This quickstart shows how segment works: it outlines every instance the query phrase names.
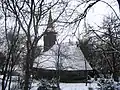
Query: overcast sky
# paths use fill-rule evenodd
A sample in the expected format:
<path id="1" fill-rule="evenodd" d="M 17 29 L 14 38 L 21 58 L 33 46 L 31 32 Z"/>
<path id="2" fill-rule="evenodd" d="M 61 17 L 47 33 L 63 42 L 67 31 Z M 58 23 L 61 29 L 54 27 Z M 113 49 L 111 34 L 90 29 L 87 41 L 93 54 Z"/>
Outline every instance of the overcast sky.
<path id="1" fill-rule="evenodd" d="M 90 9 L 88 13 L 86 18 L 86 22 L 94 26 L 95 28 L 97 24 L 98 25 L 101 25 L 102 22 L 104 17 L 109 16 L 113 13 L 115 16 L 114 10 L 113 12 L 113 8 L 119 17 L 120 16 L 119 7 L 117 1 L 118 0 L 102 0 L 96 4 Z M 84 31 L 85 30 L 81 30 L 83 26 L 83 22 L 82 21 L 79 31 L 79 33 L 83 33 Z M 103 1 L 107 2 L 106 3 L 102 2 Z M 107 3 L 110 5 L 105 4 Z M 77 40 L 74 38 L 73 38 L 73 39 Z M 84 37 L 79 37 L 82 38 Z"/>
<path id="2" fill-rule="evenodd" d="M 110 8 L 112 7 L 118 15 L 119 16 L 120 16 L 119 14 L 119 10 L 117 1 L 115 0 L 102 0 L 100 1 L 91 8 L 87 14 L 86 20 L 87 22 L 88 23 L 94 26 L 97 24 L 97 25 L 101 25 L 102 20 L 103 22 L 103 17 L 110 15 L 112 13 L 114 14 L 113 10 Z M 60 43 L 62 39 L 63 40 L 63 38 L 67 38 L 64 40 L 66 43 L 66 41 L 68 42 L 70 38 L 71 40 L 76 42 L 77 40 L 76 38 L 72 33 L 75 31 L 71 28 L 73 27 L 68 27 L 70 28 L 66 28 L 62 29 L 65 31 L 63 32 L 62 30 L 62 34 L 60 33 L 59 39 Z M 79 33 L 83 33 L 84 32 L 83 27 L 84 20 L 82 20 L 80 24 L 79 31 Z M 71 8 L 74 8 L 75 3 L 76 4 L 80 4 L 78 3 L 77 3 L 73 0 L 69 7 L 72 6 Z M 56 13 L 56 11 L 52 13 L 53 19 L 56 19 L 53 17 L 57 15 L 55 15 Z M 78 10 L 78 13 L 79 15 L 82 9 L 80 7 Z M 61 30 L 58 30 L 55 26 L 55 30 L 58 32 Z M 104 1 L 108 3 L 110 5 L 105 4 L 107 3 L 101 2 Z M 78 32 L 77 30 L 76 36 L 78 37 Z M 57 11 L 59 11 L 58 9 Z M 84 9 L 83 10 L 84 12 Z"/>
<path id="3" fill-rule="evenodd" d="M 114 14 L 113 10 L 110 8 L 111 7 L 106 4 L 107 3 L 102 2 L 98 2 L 97 4 L 93 6 L 93 7 L 88 14 L 87 17 L 88 22 L 94 24 L 95 23 L 100 24 L 102 21 L 103 17 L 111 14 L 112 12 Z M 107 2 L 108 4 L 112 6 L 112 7 L 116 12 L 118 15 L 119 17 L 119 10 L 117 0 L 101 0 Z"/>

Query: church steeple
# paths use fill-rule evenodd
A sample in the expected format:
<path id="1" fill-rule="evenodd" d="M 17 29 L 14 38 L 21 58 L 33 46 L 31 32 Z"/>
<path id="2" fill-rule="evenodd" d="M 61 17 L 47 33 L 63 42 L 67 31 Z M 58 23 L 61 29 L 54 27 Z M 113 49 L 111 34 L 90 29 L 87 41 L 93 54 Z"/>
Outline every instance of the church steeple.
<path id="1" fill-rule="evenodd" d="M 51 13 L 51 10 L 49 13 L 49 17 L 47 27 L 47 31 L 54 31 L 53 21 Z"/>
<path id="2" fill-rule="evenodd" d="M 50 28 L 53 28 L 53 21 L 51 13 L 51 12 L 50 10 L 49 15 L 48 26 L 46 27 Z"/>
<path id="3" fill-rule="evenodd" d="M 55 43 L 56 39 L 56 34 L 57 34 L 54 29 L 52 15 L 51 14 L 51 10 L 49 13 L 49 17 L 48 21 L 47 28 L 44 35 L 44 51 L 48 51 Z"/>

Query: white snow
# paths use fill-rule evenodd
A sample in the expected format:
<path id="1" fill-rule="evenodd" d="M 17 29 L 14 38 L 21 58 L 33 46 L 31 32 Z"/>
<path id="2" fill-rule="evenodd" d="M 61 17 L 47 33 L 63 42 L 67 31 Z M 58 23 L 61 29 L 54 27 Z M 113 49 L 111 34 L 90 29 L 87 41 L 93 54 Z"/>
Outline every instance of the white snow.
<path id="1" fill-rule="evenodd" d="M 96 83 L 90 84 L 88 83 L 86 87 L 86 83 L 60 83 L 61 90 L 88 90 L 89 87 L 91 87 L 95 90 L 97 90 L 97 84 Z"/>
<path id="2" fill-rule="evenodd" d="M 60 83 L 60 86 L 61 90 L 100 90 L 100 88 L 97 83 L 97 81 L 94 81 L 90 83 L 87 83 L 87 86 L 86 83 Z M 16 89 L 14 90 L 22 90 L 17 88 L 19 87 L 19 86 L 16 80 L 19 78 L 15 76 L 14 76 L 12 80 L 11 87 L 11 88 L 16 87 Z M 37 88 L 41 85 L 40 81 L 36 80 L 33 80 L 32 84 L 32 88 L 29 90 L 37 90 Z M 115 83 L 113 84 L 115 88 L 115 90 L 120 90 L 120 83 L 113 82 Z M 2 76 L 0 76 L 0 90 L 2 89 L 1 84 L 2 80 L 1 82 Z M 8 90 L 8 85 L 6 89 L 7 90 Z M 88 89 L 91 88 L 93 89 Z"/>
<path id="3" fill-rule="evenodd" d="M 92 83 L 92 84 L 87 83 L 87 85 L 86 87 L 86 83 L 60 83 L 60 86 L 61 90 L 88 90 L 89 87 L 92 87 L 94 89 L 92 90 L 97 90 L 98 87 L 96 83 Z M 38 82 L 33 84 L 33 88 L 30 90 L 37 90 L 39 83 Z"/>
<path id="4" fill-rule="evenodd" d="M 49 50 L 48 51 L 43 53 L 43 54 L 36 58 L 34 63 L 34 67 L 39 68 L 54 69 L 56 69 L 57 66 L 56 65 L 59 60 L 59 62 L 60 68 L 64 70 L 87 70 L 85 69 L 90 70 L 92 70 L 91 66 L 89 64 L 83 54 L 79 47 L 76 47 L 78 46 L 74 43 L 71 43 L 67 42 L 69 43 L 56 44 Z"/>
<path id="5" fill-rule="evenodd" d="M 97 86 L 97 84 L 96 83 L 92 83 L 92 84 L 87 83 L 87 85 L 86 87 L 86 83 L 60 83 L 60 86 L 61 90 L 88 90 L 89 87 L 92 87 L 94 89 L 92 90 L 96 90 Z M 32 88 L 29 90 L 37 90 L 37 89 L 41 84 L 40 85 L 40 81 L 36 80 L 33 80 L 32 84 Z M 11 88 L 16 87 L 18 87 L 18 84 L 16 80 L 19 78 L 15 76 L 13 77 L 12 75 L 13 80 L 12 78 Z M 4 76 L 0 75 L 0 90 L 2 89 L 1 83 L 2 81 L 2 77 Z M 8 87 L 5 89 L 8 90 Z M 16 90 L 18 90 L 17 88 Z M 19 90 L 20 90 L 20 89 L 19 88 Z"/>

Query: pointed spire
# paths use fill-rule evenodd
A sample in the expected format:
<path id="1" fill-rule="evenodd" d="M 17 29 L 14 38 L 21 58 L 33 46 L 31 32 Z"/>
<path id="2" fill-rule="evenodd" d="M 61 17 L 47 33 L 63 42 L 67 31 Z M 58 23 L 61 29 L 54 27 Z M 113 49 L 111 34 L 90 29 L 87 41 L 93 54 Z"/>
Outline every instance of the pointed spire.
<path id="1" fill-rule="evenodd" d="M 53 29 L 53 21 L 51 13 L 51 9 L 49 13 L 49 18 L 47 28 L 49 28 Z"/>
<path id="2" fill-rule="evenodd" d="M 49 18 L 48 23 L 50 23 L 54 20 L 52 20 L 51 9 L 49 13 Z"/>

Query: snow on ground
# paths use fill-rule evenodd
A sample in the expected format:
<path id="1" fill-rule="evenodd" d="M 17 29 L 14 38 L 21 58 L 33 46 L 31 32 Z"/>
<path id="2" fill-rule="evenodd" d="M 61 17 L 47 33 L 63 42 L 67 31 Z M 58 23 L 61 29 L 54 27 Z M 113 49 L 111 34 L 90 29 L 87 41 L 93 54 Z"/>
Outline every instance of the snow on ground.
<path id="1" fill-rule="evenodd" d="M 98 85 L 98 81 L 96 81 L 90 80 L 88 84 L 87 82 L 87 86 L 86 83 L 60 83 L 60 86 L 61 90 L 98 90 L 99 87 L 99 90 L 100 90 L 100 87 Z M 115 90 L 120 90 L 120 82 L 111 81 L 111 79 L 106 80 L 108 79 L 104 79 L 105 83 L 102 84 L 102 86 L 103 88 L 109 86 L 109 85 L 115 88 L 113 89 Z M 22 90 L 17 88 L 19 88 L 18 82 L 17 84 L 18 77 L 14 76 L 13 78 L 12 76 L 11 90 Z M 34 80 L 32 82 L 32 88 L 29 90 L 38 90 L 38 87 L 42 85 L 41 82 L 42 81 Z M 1 88 L 2 76 L 0 76 L 0 77 L 0 90 L 3 88 Z M 46 84 L 51 86 L 52 85 L 52 86 L 56 84 L 53 83 L 51 84 L 49 83 Z M 51 88 L 47 90 L 52 90 L 52 88 Z M 8 85 L 6 89 L 7 90 L 8 90 Z M 12 89 L 15 88 L 17 89 Z M 107 84 L 106 82 L 107 80 Z M 110 81 L 112 82 L 109 82 Z M 92 89 L 89 89 L 90 88 Z"/>
<path id="2" fill-rule="evenodd" d="M 60 83 L 61 90 L 88 90 L 89 87 L 91 87 L 95 89 L 93 90 L 97 90 L 97 84 L 95 83 L 89 84 L 88 83 L 86 87 L 86 83 Z"/>
<path id="3" fill-rule="evenodd" d="M 90 84 L 88 83 L 86 87 L 86 83 L 60 83 L 60 86 L 61 90 L 88 90 L 89 87 L 95 88 L 92 90 L 97 90 L 97 84 L 95 83 Z M 38 90 L 36 89 L 40 86 L 40 82 L 35 80 L 33 80 L 32 86 L 31 90 Z M 18 86 L 16 82 L 15 84 L 16 81 L 15 81 L 11 83 L 12 85 L 12 87 L 17 86 Z M 1 90 L 1 84 L 0 86 L 0 90 Z M 0 80 L 0 85 L 1 83 L 1 79 Z M 5 89 L 8 90 L 8 88 Z M 1 78 L 2 78 L 2 76 L 0 77 Z"/>
<path id="4" fill-rule="evenodd" d="M 92 87 L 94 89 L 92 90 L 97 90 L 97 87 L 98 89 L 97 83 L 91 83 L 90 85 L 88 82 L 86 87 L 86 83 L 60 83 L 60 86 L 61 90 L 90 90 L 87 88 Z M 34 81 L 34 83 L 32 85 L 32 89 L 30 90 L 37 90 L 38 86 L 39 86 L 39 82 L 38 81 Z"/>
<path id="5" fill-rule="evenodd" d="M 60 86 L 61 90 L 88 90 L 88 89 L 90 86 L 88 83 L 87 87 L 85 83 L 60 83 Z M 95 88 L 92 90 L 97 90 L 97 86 L 96 83 L 92 83 L 94 84 L 91 84 L 91 87 Z M 37 90 L 38 86 L 36 85 L 30 90 Z"/>

